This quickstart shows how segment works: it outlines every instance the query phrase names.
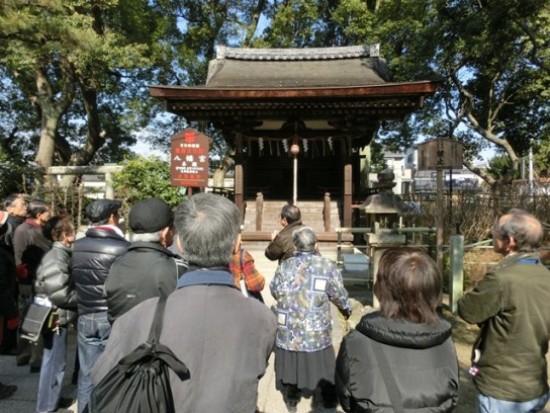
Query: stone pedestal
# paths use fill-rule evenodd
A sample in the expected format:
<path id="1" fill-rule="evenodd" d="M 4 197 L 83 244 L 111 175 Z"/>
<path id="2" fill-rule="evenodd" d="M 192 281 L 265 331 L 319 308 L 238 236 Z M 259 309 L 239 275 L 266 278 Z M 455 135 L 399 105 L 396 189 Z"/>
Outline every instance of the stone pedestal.
<path id="1" fill-rule="evenodd" d="M 403 246 L 406 244 L 406 236 L 403 234 L 387 232 L 380 232 L 378 233 L 370 233 L 366 234 L 366 239 L 369 251 L 367 255 L 371 257 L 370 271 L 372 271 L 371 278 L 373 281 L 373 287 L 376 280 L 376 276 L 377 276 L 379 260 L 385 250 L 392 248 Z M 373 293 L 373 307 L 379 308 L 379 302 Z"/>

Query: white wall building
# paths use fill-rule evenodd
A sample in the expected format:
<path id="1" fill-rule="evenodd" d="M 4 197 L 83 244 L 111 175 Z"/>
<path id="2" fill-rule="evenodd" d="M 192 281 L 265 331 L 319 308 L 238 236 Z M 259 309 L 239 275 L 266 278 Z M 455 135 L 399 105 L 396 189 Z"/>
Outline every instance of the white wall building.
<path id="1" fill-rule="evenodd" d="M 418 160 L 418 149 L 414 146 L 405 151 L 405 153 L 384 152 L 384 157 L 389 168 L 393 169 L 395 176 L 395 182 L 394 193 L 400 195 L 408 194 L 414 192 L 434 192 L 436 189 L 436 170 L 417 170 Z M 464 167 L 461 169 L 448 169 L 444 170 L 444 184 L 445 188 L 450 188 L 452 183 L 453 190 L 479 187 L 483 181 L 480 177 Z M 374 187 L 378 181 L 376 173 L 369 173 L 369 183 Z"/>
<path id="2" fill-rule="evenodd" d="M 413 171 L 411 168 L 406 166 L 406 155 L 402 153 L 397 153 L 386 151 L 384 153 L 384 157 L 389 168 L 393 170 L 395 177 L 394 183 L 396 183 L 393 192 L 398 195 L 407 194 L 412 191 L 413 183 Z M 375 186 L 378 181 L 377 173 L 369 173 L 369 181 L 371 186 Z"/>

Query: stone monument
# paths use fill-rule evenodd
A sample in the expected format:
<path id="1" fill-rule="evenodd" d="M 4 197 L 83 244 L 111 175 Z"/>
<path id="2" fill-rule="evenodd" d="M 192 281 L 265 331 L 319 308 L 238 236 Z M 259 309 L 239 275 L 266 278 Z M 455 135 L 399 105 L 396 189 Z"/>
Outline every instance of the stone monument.
<path id="1" fill-rule="evenodd" d="M 379 190 L 378 194 L 370 195 L 360 207 L 364 223 L 366 220 L 366 226 L 371 229 L 371 232 L 365 234 L 365 238 L 367 246 L 367 254 L 370 258 L 370 263 L 371 278 L 375 283 L 379 260 L 382 254 L 386 249 L 405 245 L 406 241 L 406 235 L 400 234 L 397 230 L 401 217 L 409 212 L 410 208 L 399 196 L 393 193 L 393 187 L 396 185 L 394 181 L 395 177 L 393 170 L 388 168 L 378 174 L 378 182 L 377 186 Z M 379 304 L 377 300 L 373 295 L 373 306 L 378 308 Z"/>

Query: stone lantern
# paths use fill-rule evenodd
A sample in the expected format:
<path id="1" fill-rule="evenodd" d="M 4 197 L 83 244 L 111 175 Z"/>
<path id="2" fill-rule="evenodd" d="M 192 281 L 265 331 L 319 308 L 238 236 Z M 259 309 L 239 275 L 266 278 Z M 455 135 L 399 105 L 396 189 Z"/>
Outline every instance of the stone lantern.
<path id="1" fill-rule="evenodd" d="M 378 184 L 379 192 L 368 197 L 360 207 L 363 219 L 362 221 L 372 230 L 364 235 L 367 245 L 367 254 L 371 259 L 371 264 L 370 268 L 373 285 L 376 280 L 376 274 L 378 270 L 378 264 L 380 257 L 385 250 L 389 248 L 406 245 L 406 236 L 397 232 L 397 228 L 399 224 L 400 217 L 408 212 L 408 207 L 400 197 L 393 193 L 395 175 L 391 169 L 386 169 L 378 174 Z M 378 301 L 373 296 L 373 306 L 378 308 Z"/>

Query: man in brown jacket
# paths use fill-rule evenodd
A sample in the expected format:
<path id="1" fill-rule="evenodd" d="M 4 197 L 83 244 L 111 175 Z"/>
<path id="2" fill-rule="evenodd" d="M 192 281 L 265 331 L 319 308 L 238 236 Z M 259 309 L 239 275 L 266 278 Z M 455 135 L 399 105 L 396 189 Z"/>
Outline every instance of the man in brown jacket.
<path id="1" fill-rule="evenodd" d="M 287 204 L 282 208 L 280 216 L 280 223 L 283 228 L 281 231 L 274 231 L 271 235 L 272 240 L 268 245 L 265 251 L 265 256 L 272 261 L 278 260 L 279 264 L 284 260 L 290 258 L 293 254 L 295 248 L 292 239 L 292 233 L 297 229 L 303 227 L 301 220 L 301 213 L 299 208 L 294 205 Z"/>

